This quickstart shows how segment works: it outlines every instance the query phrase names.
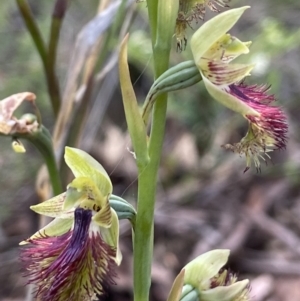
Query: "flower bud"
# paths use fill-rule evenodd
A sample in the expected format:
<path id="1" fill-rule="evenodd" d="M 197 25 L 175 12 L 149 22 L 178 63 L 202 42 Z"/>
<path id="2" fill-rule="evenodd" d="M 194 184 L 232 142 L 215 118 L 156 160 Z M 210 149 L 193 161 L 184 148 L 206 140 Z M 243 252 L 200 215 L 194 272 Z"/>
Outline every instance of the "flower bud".
<path id="1" fill-rule="evenodd" d="M 185 286 L 183 287 L 181 300 L 188 301 L 196 300 L 207 301 L 249 301 L 249 280 L 237 281 L 237 277 L 232 273 L 222 267 L 227 263 L 229 255 L 229 250 L 214 250 L 203 254 L 189 263 L 184 267 L 185 273 L 184 282 Z"/>
<path id="2" fill-rule="evenodd" d="M 151 111 L 157 97 L 159 95 L 163 93 L 174 91 L 186 88 L 191 86 L 199 82 L 202 78 L 197 66 L 195 65 L 194 61 L 185 61 L 169 69 L 160 76 L 153 84 L 149 91 L 143 106 L 143 110 L 142 115 L 144 123 L 147 125 Z"/>

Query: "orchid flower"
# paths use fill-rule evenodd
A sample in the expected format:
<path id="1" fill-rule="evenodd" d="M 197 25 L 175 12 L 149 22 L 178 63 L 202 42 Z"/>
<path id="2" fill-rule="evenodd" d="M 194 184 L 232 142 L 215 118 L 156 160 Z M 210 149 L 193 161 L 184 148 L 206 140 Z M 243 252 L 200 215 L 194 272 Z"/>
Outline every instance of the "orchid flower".
<path id="1" fill-rule="evenodd" d="M 35 297 L 43 301 L 92 300 L 103 293 L 106 286 L 114 283 L 115 267 L 121 263 L 121 255 L 118 244 L 119 232 L 119 224 L 117 214 L 109 205 L 109 197 L 112 192 L 112 184 L 106 172 L 98 162 L 85 152 L 74 148 L 66 147 L 65 160 L 76 178 L 67 186 L 67 191 L 43 203 L 30 207 L 36 212 L 56 219 L 20 244 L 25 245 L 21 252 L 21 259 L 26 270 L 25 275 L 28 279 L 28 283 L 35 283 Z"/>
<path id="2" fill-rule="evenodd" d="M 201 301 L 250 301 L 249 286 L 249 280 L 247 279 L 239 281 L 235 275 L 223 267 L 227 263 L 230 251 L 225 249 L 217 249 L 205 253 L 199 256 L 187 264 L 181 271 L 176 278 L 169 294 L 168 301 L 198 300 Z"/>
<path id="3" fill-rule="evenodd" d="M 224 147 L 246 157 L 246 167 L 244 172 L 249 170 L 252 160 L 257 170 L 260 170 L 260 159 L 270 158 L 268 153 L 277 149 L 284 149 L 286 145 L 288 125 L 283 111 L 278 107 L 269 105 L 275 100 L 273 95 L 268 94 L 269 87 L 262 85 L 245 85 L 244 78 L 250 75 L 250 71 L 253 69 L 254 65 L 250 64 L 230 64 L 230 62 L 242 54 L 248 54 L 251 42 L 243 42 L 227 33 L 234 25 L 248 7 L 236 8 L 220 14 L 207 22 L 194 33 L 191 39 L 191 48 L 195 62 L 202 76 L 203 81 L 207 90 L 212 97 L 228 108 L 238 113 L 248 120 L 249 128 L 245 137 L 239 143 L 223 145 Z"/>
<path id="4" fill-rule="evenodd" d="M 184 267 L 185 272 L 184 279 L 184 284 L 187 284 L 198 290 L 199 300 L 204 301 L 246 301 L 250 300 L 249 293 L 249 280 L 246 279 L 241 281 L 237 281 L 237 277 L 226 269 L 222 267 L 227 263 L 230 252 L 229 250 L 213 250 L 199 256 L 193 260 Z"/>

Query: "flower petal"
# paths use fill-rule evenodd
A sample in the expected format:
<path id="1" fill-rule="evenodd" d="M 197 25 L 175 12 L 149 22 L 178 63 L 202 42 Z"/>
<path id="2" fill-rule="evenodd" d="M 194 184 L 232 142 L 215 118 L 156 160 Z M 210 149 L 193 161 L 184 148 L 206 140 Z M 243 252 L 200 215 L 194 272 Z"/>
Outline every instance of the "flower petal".
<path id="1" fill-rule="evenodd" d="M 75 177 L 83 176 L 84 177 L 88 177 L 93 180 L 96 185 L 103 195 L 108 195 L 112 193 L 112 184 L 110 179 L 107 173 L 100 163 L 98 163 L 95 159 L 85 152 L 81 150 L 75 148 L 65 147 L 65 160 L 67 164 L 72 171 Z"/>
<path id="2" fill-rule="evenodd" d="M 245 280 L 239 281 L 235 283 L 228 286 L 221 286 L 205 291 L 200 291 L 200 293 L 199 300 L 204 301 L 229 301 L 240 300 L 239 297 L 243 295 L 244 291 L 247 287 L 249 284 L 249 280 Z"/>
<path id="3" fill-rule="evenodd" d="M 59 236 L 64 234 L 71 229 L 74 221 L 73 219 L 74 213 L 73 211 L 72 218 L 63 218 L 65 219 L 60 218 L 56 218 L 44 227 L 38 231 L 29 238 L 24 241 L 20 242 L 20 245 L 28 244 L 30 242 L 36 239 L 44 237 L 54 237 Z"/>
<path id="4" fill-rule="evenodd" d="M 30 206 L 30 209 L 39 214 L 47 216 L 57 218 L 55 217 L 65 218 L 69 218 L 73 217 L 73 215 L 74 209 L 63 210 L 63 205 L 66 198 L 66 192 L 63 193 L 37 205 Z"/>
<path id="5" fill-rule="evenodd" d="M 205 85 L 207 90 L 212 97 L 223 105 L 232 110 L 243 115 L 243 116 L 248 115 L 259 116 L 259 113 L 245 102 L 233 96 L 220 87 L 211 83 L 203 74 L 203 81 Z"/>
<path id="6" fill-rule="evenodd" d="M 65 201 L 63 205 L 63 209 L 66 210 L 79 206 L 83 208 L 93 210 L 97 212 L 101 210 L 102 207 L 106 206 L 107 200 L 107 196 L 103 196 L 98 188 L 91 178 L 80 176 L 76 178 L 68 185 L 66 195 Z"/>
<path id="7" fill-rule="evenodd" d="M 210 288 L 210 279 L 219 273 L 220 269 L 225 265 L 229 257 L 230 251 L 225 249 L 223 250 L 219 249 L 217 250 L 213 250 L 205 253 L 196 258 L 189 263 L 184 267 L 185 271 L 185 284 L 189 284 L 196 288 L 200 291 Z"/>
<path id="8" fill-rule="evenodd" d="M 109 245 L 116 250 L 116 254 L 115 261 L 117 265 L 120 265 L 122 259 L 122 255 L 119 246 L 119 222 L 118 217 L 116 213 L 112 208 L 111 210 L 111 221 L 112 219 L 111 227 L 107 228 L 102 228 L 101 226 L 101 234 L 104 241 Z"/>
<path id="9" fill-rule="evenodd" d="M 203 56 L 204 58 L 214 60 L 220 60 L 227 63 L 231 61 L 242 54 L 246 54 L 249 53 L 249 47 L 251 44 L 251 42 L 243 42 L 227 33 L 227 34 L 223 35 L 220 39 L 213 44 L 210 48 Z"/>
<path id="10" fill-rule="evenodd" d="M 244 12 L 249 6 L 229 10 L 218 15 L 202 25 L 193 35 L 191 39 L 191 48 L 196 64 L 198 64 L 203 55 L 209 50 L 211 46 L 230 30 L 239 19 Z"/>
<path id="11" fill-rule="evenodd" d="M 101 207 L 100 211 L 96 213 L 93 217 L 93 221 L 98 224 L 98 226 L 105 228 L 107 228 L 111 227 L 112 219 L 112 213 L 111 208 L 109 204 L 108 197 L 107 200 L 103 207 Z"/>
<path id="12" fill-rule="evenodd" d="M 220 86 L 227 86 L 235 83 L 241 81 L 245 77 L 250 75 L 250 71 L 254 68 L 254 65 L 246 64 L 228 64 L 221 61 L 214 61 L 205 59 L 201 59 L 200 62 L 201 73 L 214 84 Z"/>

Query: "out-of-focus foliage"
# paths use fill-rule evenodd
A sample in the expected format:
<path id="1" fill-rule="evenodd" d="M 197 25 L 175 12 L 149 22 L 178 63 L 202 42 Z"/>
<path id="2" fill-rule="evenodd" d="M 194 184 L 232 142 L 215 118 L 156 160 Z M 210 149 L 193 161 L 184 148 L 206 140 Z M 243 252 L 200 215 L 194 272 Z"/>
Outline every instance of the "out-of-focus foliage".
<path id="1" fill-rule="evenodd" d="M 252 191 L 251 186 L 263 178 L 267 181 L 282 179 L 282 183 L 288 182 L 290 192 L 284 195 L 299 194 L 300 166 L 299 137 L 300 95 L 300 1 L 296 0 L 281 1 L 277 0 L 236 0 L 231 2 L 231 8 L 250 4 L 252 9 L 247 11 L 231 33 L 240 37 L 243 41 L 252 40 L 251 53 L 241 57 L 240 61 L 257 64 L 253 71 L 251 82 L 272 84 L 271 91 L 288 114 L 290 130 L 287 150 L 273 157 L 274 163 L 262 168 L 262 175 L 242 174 L 244 161 L 235 155 L 220 148 L 221 144 L 240 140 L 245 133 L 247 126 L 243 118 L 222 107 L 209 96 L 201 83 L 187 90 L 170 93 L 167 129 L 158 193 L 170 188 L 177 199 L 176 207 L 183 203 L 191 206 L 198 201 L 205 209 L 212 200 L 213 217 L 204 221 L 222 225 L 223 221 L 217 212 L 231 210 L 236 214 L 236 198 L 241 203 L 246 202 L 248 195 L 243 191 Z M 21 18 L 14 1 L 2 1 L 0 13 L 0 99 L 21 91 L 31 91 L 37 95 L 37 102 L 45 124 L 52 130 L 54 118 L 48 95 L 41 61 Z M 91 110 L 90 126 L 83 140 L 95 152 L 102 157 L 111 174 L 115 189 L 133 199 L 135 198 L 135 170 L 130 163 L 132 159 L 126 148 L 130 146 L 125 134 L 125 122 L 121 98 L 115 88 L 118 84 L 117 72 L 114 68 L 105 78 L 100 95 L 95 94 L 93 100 L 101 104 Z M 9 226 L 8 217 L 24 210 L 24 203 L 35 204 L 34 185 L 37 171 L 42 161 L 37 152 L 25 142 L 27 154 L 16 154 L 11 150 L 11 139 L 1 137 L 0 148 L 0 221 Z M 137 3 L 138 8 L 130 30 L 129 49 L 129 59 L 133 84 L 139 103 L 143 101 L 153 80 L 151 67 L 152 52 L 147 23 L 146 2 Z M 65 85 L 66 75 L 76 36 L 83 26 L 94 17 L 99 1 L 89 1 L 73 0 L 64 20 L 59 44 L 57 68 L 61 88 Z M 49 32 L 53 1 L 36 1 L 29 1 L 43 36 L 47 36 Z M 191 250 L 185 247 L 190 243 L 174 244 L 174 251 L 185 255 L 179 259 L 172 253 L 163 263 L 176 269 L 180 268 L 178 262 L 185 260 Z M 187 49 L 181 53 L 176 52 L 176 38 L 170 64 L 174 65 L 185 59 L 191 59 L 189 40 L 193 30 L 188 29 L 188 42 Z M 176 184 L 186 185 L 184 181 L 180 182 L 182 176 L 189 183 L 192 173 L 200 178 L 196 184 L 197 192 L 191 195 L 190 188 L 184 195 L 184 190 L 176 191 Z M 177 146 L 181 146 L 196 141 L 196 156 L 191 150 L 175 155 Z M 198 227 L 194 229 L 200 240 L 209 232 L 214 239 L 216 224 L 211 227 L 206 225 L 200 236 Z M 273 212 L 289 210 L 285 207 L 293 203 L 291 199 L 283 199 L 281 204 L 274 205 Z M 180 230 L 175 224 L 175 236 L 184 233 L 185 226 L 182 222 Z M 0 293 L 0 297 L 13 295 L 14 287 Z M 30 107 L 23 107 L 18 114 L 29 111 Z M 273 215 L 286 222 L 284 214 L 279 216 Z M 12 231 L 5 235 L 16 235 L 21 233 Z M 190 166 L 180 166 L 179 159 Z M 201 24 L 193 24 L 195 30 Z M 229 204 L 224 206 L 225 197 Z M 0 273 L 0 279 L 7 276 Z M 209 12 L 206 19 L 214 14 Z M 168 228 L 162 236 L 167 236 Z M 161 218 L 158 214 L 158 227 Z M 179 221 L 177 214 L 174 223 Z M 107 40 L 112 46 L 114 41 Z M 6 226 L 5 231 L 13 227 Z M 251 241 L 251 247 L 257 243 Z M 14 276 L 9 280 L 14 283 Z M 0 257 L 0 265 L 4 260 Z M 161 248 L 155 253 L 160 254 Z"/>

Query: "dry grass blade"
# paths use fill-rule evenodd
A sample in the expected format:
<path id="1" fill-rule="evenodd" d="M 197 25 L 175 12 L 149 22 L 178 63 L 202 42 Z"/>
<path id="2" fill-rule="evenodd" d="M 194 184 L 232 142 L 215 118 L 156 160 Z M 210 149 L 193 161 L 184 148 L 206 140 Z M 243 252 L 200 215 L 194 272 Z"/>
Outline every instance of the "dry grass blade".
<path id="1" fill-rule="evenodd" d="M 54 142 L 59 155 L 61 155 L 66 136 L 69 131 L 69 127 L 71 123 L 71 116 L 76 99 L 76 95 L 79 84 L 78 79 L 90 55 L 92 55 L 94 47 L 98 42 L 102 35 L 112 23 L 119 7 L 122 1 L 117 1 L 112 4 L 104 11 L 99 14 L 84 27 L 78 35 L 72 57 L 70 61 L 66 85 L 63 96 L 63 101 L 59 116 L 55 127 L 54 136 Z"/>

